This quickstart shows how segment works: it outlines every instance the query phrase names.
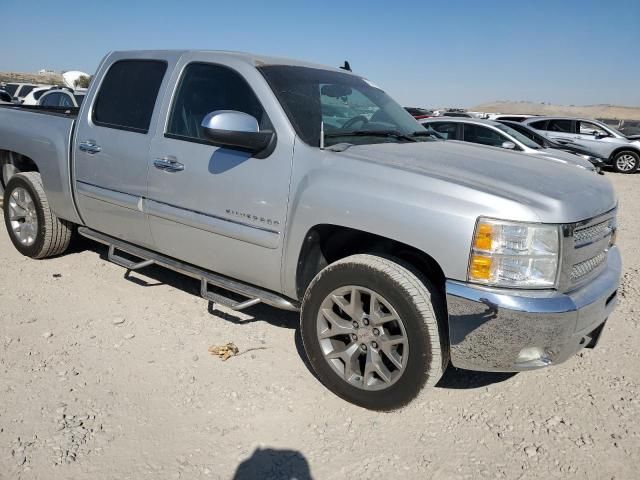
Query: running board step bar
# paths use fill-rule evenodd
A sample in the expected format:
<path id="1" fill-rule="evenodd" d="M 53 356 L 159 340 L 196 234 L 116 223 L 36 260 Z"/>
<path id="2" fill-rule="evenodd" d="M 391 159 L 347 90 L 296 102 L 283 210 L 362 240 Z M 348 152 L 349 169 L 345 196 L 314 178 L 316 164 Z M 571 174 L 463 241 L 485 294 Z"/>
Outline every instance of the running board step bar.
<path id="1" fill-rule="evenodd" d="M 299 311 L 299 305 L 295 302 L 274 292 L 266 290 L 211 272 L 121 240 L 85 227 L 79 227 L 78 231 L 82 236 L 109 246 L 108 260 L 130 270 L 137 270 L 155 264 L 199 280 L 201 284 L 201 296 L 207 300 L 227 307 L 234 310 L 241 310 L 257 304 L 262 303 L 284 310 Z M 244 297 L 246 300 L 236 301 L 221 294 L 209 290 L 209 285 Z M 119 251 L 140 260 L 138 261 L 130 260 L 118 254 Z"/>

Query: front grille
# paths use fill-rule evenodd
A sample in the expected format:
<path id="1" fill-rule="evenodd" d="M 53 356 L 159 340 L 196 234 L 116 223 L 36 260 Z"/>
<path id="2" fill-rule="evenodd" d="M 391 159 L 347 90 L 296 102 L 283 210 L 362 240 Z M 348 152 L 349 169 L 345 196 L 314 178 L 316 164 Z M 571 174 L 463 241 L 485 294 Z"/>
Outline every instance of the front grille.
<path id="1" fill-rule="evenodd" d="M 574 224 L 564 225 L 564 241 L 562 265 L 562 270 L 560 274 L 559 287 L 562 291 L 568 291 L 580 287 L 599 275 L 606 266 L 607 254 L 610 245 L 611 237 L 616 227 L 616 211 L 612 210 L 606 214 Z"/>
<path id="2" fill-rule="evenodd" d="M 608 235 L 612 231 L 611 220 L 607 220 L 596 224 L 575 230 L 573 235 L 574 239 L 575 247 L 579 247 L 596 241 Z"/>
<path id="3" fill-rule="evenodd" d="M 570 275 L 570 279 L 572 283 L 578 282 L 584 277 L 590 273 L 598 267 L 603 264 L 607 256 L 606 251 L 602 251 L 602 252 L 595 256 L 585 261 L 576 264 L 572 267 Z"/>

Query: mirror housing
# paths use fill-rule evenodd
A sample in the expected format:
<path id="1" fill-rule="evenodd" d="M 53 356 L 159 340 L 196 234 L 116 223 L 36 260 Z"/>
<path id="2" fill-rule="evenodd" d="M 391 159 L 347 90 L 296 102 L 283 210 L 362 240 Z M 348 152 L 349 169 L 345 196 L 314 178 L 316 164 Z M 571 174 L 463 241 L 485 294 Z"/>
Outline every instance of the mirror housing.
<path id="1" fill-rule="evenodd" d="M 510 141 L 506 141 L 501 144 L 501 146 L 502 148 L 510 150 L 515 150 L 516 146 L 515 143 L 514 143 Z"/>
<path id="2" fill-rule="evenodd" d="M 202 119 L 201 126 L 206 136 L 214 143 L 221 146 L 238 149 L 249 152 L 253 154 L 257 154 L 265 151 L 274 143 L 275 137 L 275 133 L 270 130 L 260 131 L 258 123 L 255 117 L 242 112 L 230 110 L 218 110 L 208 114 Z"/>

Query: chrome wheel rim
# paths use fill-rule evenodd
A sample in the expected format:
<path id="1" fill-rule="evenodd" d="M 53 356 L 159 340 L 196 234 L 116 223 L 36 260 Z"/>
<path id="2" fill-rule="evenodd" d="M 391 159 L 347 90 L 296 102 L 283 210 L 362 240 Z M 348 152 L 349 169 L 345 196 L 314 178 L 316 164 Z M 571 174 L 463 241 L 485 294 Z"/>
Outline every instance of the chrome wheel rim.
<path id="1" fill-rule="evenodd" d="M 406 368 L 409 352 L 408 340 L 404 323 L 393 306 L 381 295 L 365 287 L 351 285 L 338 288 L 329 294 L 322 303 L 317 316 L 317 337 L 323 356 L 336 374 L 351 385 L 364 390 L 383 390 L 390 387 L 400 379 Z"/>
<path id="2" fill-rule="evenodd" d="M 619 170 L 625 172 L 631 171 L 635 167 L 636 163 L 636 158 L 629 154 L 625 154 L 618 157 L 616 161 L 616 165 Z"/>
<path id="3" fill-rule="evenodd" d="M 22 245 L 29 246 L 33 245 L 36 239 L 38 228 L 37 211 L 32 198 L 27 190 L 21 187 L 17 187 L 12 191 L 8 201 L 10 225 L 14 235 Z"/>

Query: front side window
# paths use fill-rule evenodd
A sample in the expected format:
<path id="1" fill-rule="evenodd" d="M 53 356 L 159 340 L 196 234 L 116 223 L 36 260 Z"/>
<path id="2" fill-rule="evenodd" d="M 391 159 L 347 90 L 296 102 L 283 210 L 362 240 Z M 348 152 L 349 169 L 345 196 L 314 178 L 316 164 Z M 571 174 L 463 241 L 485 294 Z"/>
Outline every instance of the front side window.
<path id="1" fill-rule="evenodd" d="M 363 78 L 348 73 L 305 67 L 282 65 L 271 65 L 258 68 L 267 81 L 286 113 L 298 136 L 308 145 L 319 146 L 321 126 L 323 124 L 325 137 L 324 143 L 328 146 L 339 143 L 365 144 L 391 142 L 430 141 L 427 131 L 402 107 L 393 100 L 383 91 Z"/>
<path id="2" fill-rule="evenodd" d="M 572 133 L 572 120 L 550 120 L 547 129 L 549 131 L 563 133 Z"/>
<path id="3" fill-rule="evenodd" d="M 541 120 L 543 121 L 536 121 L 529 124 L 532 128 L 539 130 L 547 130 L 549 121 L 545 120 Z"/>
<path id="4" fill-rule="evenodd" d="M 93 109 L 93 122 L 97 125 L 112 128 L 132 131 L 140 133 L 147 133 L 160 87 L 167 68 L 166 62 L 155 60 L 122 60 L 112 64 L 104 78 L 97 96 Z"/>
<path id="5" fill-rule="evenodd" d="M 227 67 L 212 64 L 192 63 L 186 67 L 178 88 L 171 112 L 166 133 L 182 139 L 191 139 L 201 141 L 208 141 L 201 126 L 202 121 L 207 114 L 220 110 L 233 110 L 249 114 L 257 119 L 261 130 L 266 130 L 272 128 L 267 115 L 252 89 L 240 74 Z"/>
<path id="6" fill-rule="evenodd" d="M 40 99 L 42 96 L 47 90 L 40 90 L 35 92 L 34 92 L 33 96 L 36 101 Z"/>
<path id="7" fill-rule="evenodd" d="M 589 122 L 581 121 L 577 121 L 577 130 L 579 134 L 584 135 L 590 135 L 594 136 L 599 135 L 606 136 L 610 135 L 603 128 L 593 123 Z"/>
<path id="8" fill-rule="evenodd" d="M 464 124 L 464 141 L 474 143 L 491 146 L 501 146 L 507 139 L 497 132 L 486 127 L 473 124 Z"/>
<path id="9" fill-rule="evenodd" d="M 432 128 L 443 138 L 447 140 L 455 140 L 459 139 L 457 131 L 458 131 L 458 124 L 453 122 L 431 122 L 423 126 L 427 127 L 428 126 Z"/>

